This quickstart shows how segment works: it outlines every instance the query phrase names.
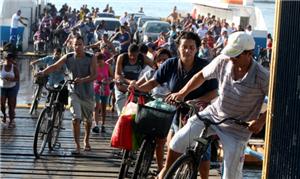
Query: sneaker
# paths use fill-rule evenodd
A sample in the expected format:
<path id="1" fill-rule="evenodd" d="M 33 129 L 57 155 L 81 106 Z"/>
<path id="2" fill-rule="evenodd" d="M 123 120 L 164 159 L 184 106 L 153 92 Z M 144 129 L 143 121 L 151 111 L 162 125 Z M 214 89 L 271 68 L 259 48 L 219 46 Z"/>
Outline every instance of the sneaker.
<path id="1" fill-rule="evenodd" d="M 101 128 L 101 132 L 104 133 L 105 133 L 105 128 L 102 124 Z"/>
<path id="2" fill-rule="evenodd" d="M 99 126 L 96 126 L 91 130 L 95 133 L 99 133 Z"/>

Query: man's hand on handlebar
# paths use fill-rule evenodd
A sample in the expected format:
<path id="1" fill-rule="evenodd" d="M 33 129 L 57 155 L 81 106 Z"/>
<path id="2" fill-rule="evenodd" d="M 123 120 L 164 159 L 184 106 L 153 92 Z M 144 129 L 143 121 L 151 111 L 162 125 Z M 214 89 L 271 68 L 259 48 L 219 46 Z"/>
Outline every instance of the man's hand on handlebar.
<path id="1" fill-rule="evenodd" d="M 184 98 L 185 96 L 178 92 L 176 93 L 172 93 L 168 95 L 165 99 L 165 101 L 170 103 L 173 104 L 175 102 L 180 102 L 184 101 Z"/>
<path id="2" fill-rule="evenodd" d="M 82 78 L 75 78 L 74 81 L 75 84 L 81 84 L 83 82 Z"/>
<path id="3" fill-rule="evenodd" d="M 139 90 L 139 86 L 137 85 L 135 80 L 131 80 L 133 81 L 130 81 L 130 83 L 128 87 L 128 91 L 135 90 Z"/>
<path id="4" fill-rule="evenodd" d="M 249 126 L 248 127 L 249 131 L 253 132 L 255 134 L 259 133 L 262 129 L 264 127 L 265 123 L 264 121 L 260 119 L 255 119 L 257 120 L 253 120 L 249 122 Z"/>
<path id="5" fill-rule="evenodd" d="M 34 77 L 41 77 L 45 76 L 45 75 L 44 71 L 40 71 L 36 73 L 35 72 Z"/>

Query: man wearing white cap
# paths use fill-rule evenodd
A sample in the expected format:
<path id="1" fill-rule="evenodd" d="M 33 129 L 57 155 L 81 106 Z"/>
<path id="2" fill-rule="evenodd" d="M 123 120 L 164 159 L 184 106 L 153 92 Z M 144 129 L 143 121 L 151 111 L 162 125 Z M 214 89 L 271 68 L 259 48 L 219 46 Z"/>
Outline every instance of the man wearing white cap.
<path id="1" fill-rule="evenodd" d="M 244 149 L 252 133 L 257 133 L 264 127 L 266 113 L 260 114 L 260 109 L 263 103 L 264 99 L 268 92 L 269 72 L 266 70 L 252 58 L 252 54 L 255 47 L 255 43 L 253 37 L 243 32 L 235 32 L 229 36 L 228 43 L 218 56 L 208 65 L 199 72 L 178 92 L 168 96 L 166 100 L 183 100 L 185 96 L 198 87 L 205 81 L 210 79 L 217 78 L 219 85 L 219 97 L 209 106 L 199 113 L 199 115 L 208 118 L 213 121 L 217 122 L 226 118 L 234 118 L 249 123 L 249 127 L 247 128 L 231 122 L 226 122 L 218 126 L 210 126 L 209 133 L 218 135 L 223 146 L 224 154 L 224 171 L 222 177 L 224 179 L 242 179 L 242 173 L 244 154 Z M 204 126 L 203 122 L 199 120 L 195 115 L 189 119 L 187 124 L 175 134 L 170 144 L 167 156 L 166 165 L 159 177 L 161 179 L 168 169 L 177 158 L 184 152 L 190 141 L 199 136 Z"/>

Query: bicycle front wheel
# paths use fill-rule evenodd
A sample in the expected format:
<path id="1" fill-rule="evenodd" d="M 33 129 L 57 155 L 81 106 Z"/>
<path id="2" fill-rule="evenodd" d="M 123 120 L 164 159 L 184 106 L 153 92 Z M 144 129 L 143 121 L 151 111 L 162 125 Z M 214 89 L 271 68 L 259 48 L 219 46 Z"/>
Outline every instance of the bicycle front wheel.
<path id="1" fill-rule="evenodd" d="M 128 173 L 131 163 L 130 152 L 132 151 L 127 150 L 123 150 L 123 156 L 121 165 L 119 173 L 118 179 L 123 179 L 127 177 L 128 177 Z"/>
<path id="2" fill-rule="evenodd" d="M 39 84 L 35 90 L 34 94 L 34 98 L 30 107 L 29 114 L 32 115 L 35 110 L 36 112 L 36 110 L 38 106 L 39 100 L 40 94 L 41 96 L 42 86 L 40 85 Z"/>
<path id="3" fill-rule="evenodd" d="M 188 155 L 184 154 L 176 160 L 176 161 L 171 167 L 168 171 L 164 178 L 167 179 L 196 179 L 198 171 L 197 166 L 195 166 L 195 163 L 191 155 Z"/>
<path id="4" fill-rule="evenodd" d="M 38 120 L 35 131 L 33 146 L 33 151 L 36 158 L 40 158 L 43 152 L 48 139 L 49 132 L 51 129 L 51 111 L 49 108 L 45 108 L 41 113 L 38 119 Z"/>
<path id="5" fill-rule="evenodd" d="M 141 151 L 140 151 L 138 159 L 135 166 L 134 172 L 133 179 L 146 178 L 147 178 L 148 173 L 153 157 L 156 145 L 156 143 L 155 139 L 145 139 L 142 144 Z"/>
<path id="6" fill-rule="evenodd" d="M 63 117 L 63 110 L 61 109 L 57 109 L 57 106 L 54 110 L 52 118 L 53 125 L 53 129 L 50 131 L 48 143 L 48 148 L 51 150 L 53 150 L 55 147 L 56 146 L 59 135 L 61 128 Z"/>

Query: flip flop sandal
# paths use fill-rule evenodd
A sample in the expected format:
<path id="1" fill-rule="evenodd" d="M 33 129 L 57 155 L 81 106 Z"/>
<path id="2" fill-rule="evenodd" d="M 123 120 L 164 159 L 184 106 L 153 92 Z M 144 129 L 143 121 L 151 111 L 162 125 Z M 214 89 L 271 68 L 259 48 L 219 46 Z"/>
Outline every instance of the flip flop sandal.
<path id="1" fill-rule="evenodd" d="M 16 124 L 14 122 L 10 122 L 8 125 L 8 128 L 12 128 L 16 127 Z"/>
<path id="2" fill-rule="evenodd" d="M 6 117 L 2 116 L 4 117 L 0 117 L 3 119 L 1 119 L 2 123 L 6 123 Z"/>
<path id="3" fill-rule="evenodd" d="M 91 151 L 91 146 L 85 146 L 84 149 L 84 151 Z"/>

